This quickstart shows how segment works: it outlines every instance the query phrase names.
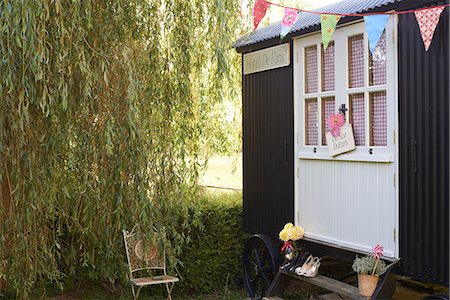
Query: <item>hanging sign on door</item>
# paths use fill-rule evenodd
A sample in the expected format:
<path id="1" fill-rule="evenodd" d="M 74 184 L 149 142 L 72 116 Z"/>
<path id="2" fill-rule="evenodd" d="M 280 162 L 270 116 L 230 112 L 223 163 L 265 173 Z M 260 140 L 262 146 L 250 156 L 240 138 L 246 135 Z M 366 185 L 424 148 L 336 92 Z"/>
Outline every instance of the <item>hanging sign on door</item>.
<path id="1" fill-rule="evenodd" d="M 340 127 L 340 134 L 334 135 L 330 132 L 326 132 L 326 139 L 329 151 L 329 155 L 334 156 L 351 151 L 355 149 L 355 144 L 353 132 L 351 124 L 347 124 Z"/>

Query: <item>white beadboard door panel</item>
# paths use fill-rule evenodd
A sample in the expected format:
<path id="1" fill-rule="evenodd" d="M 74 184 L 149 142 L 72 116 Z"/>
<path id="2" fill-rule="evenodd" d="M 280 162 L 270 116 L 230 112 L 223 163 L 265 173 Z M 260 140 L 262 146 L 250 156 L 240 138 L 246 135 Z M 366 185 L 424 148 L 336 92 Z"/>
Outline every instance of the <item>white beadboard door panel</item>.
<path id="1" fill-rule="evenodd" d="M 351 162 L 311 160 L 300 159 L 298 163 L 300 174 L 298 183 L 297 222 L 304 227 L 306 236 L 334 244 L 348 247 L 357 250 L 370 252 L 372 246 L 378 243 L 385 247 L 385 257 L 396 257 L 396 244 L 394 238 L 394 230 L 396 226 L 394 177 L 392 170 L 392 163 Z"/>
<path id="2" fill-rule="evenodd" d="M 386 40 L 387 84 L 377 87 L 367 86 L 369 72 L 365 72 L 366 87 L 353 91 L 348 88 L 345 70 L 348 66 L 347 43 L 348 38 L 357 34 L 364 34 L 365 43 L 367 43 L 367 36 L 363 22 L 338 28 L 333 37 L 335 44 L 335 91 L 327 93 L 317 93 L 309 94 L 305 92 L 305 48 L 315 44 L 320 49 L 321 37 L 320 33 L 314 34 L 299 38 L 294 42 L 294 71 L 295 151 L 295 223 L 304 227 L 306 237 L 359 251 L 370 252 L 372 247 L 378 243 L 384 246 L 384 256 L 394 258 L 399 258 L 397 233 L 398 227 L 398 148 L 395 139 L 395 132 L 398 132 L 397 98 L 396 41 L 396 26 L 395 17 L 391 17 L 386 28 Z M 323 145 L 312 146 L 305 144 L 305 100 L 311 98 L 321 99 L 331 93 L 335 98 L 336 111 L 341 104 L 347 104 L 348 95 L 357 92 L 365 92 L 367 101 L 367 94 L 379 88 L 387 92 L 387 145 L 383 147 L 371 147 L 367 141 L 366 146 L 362 146 L 351 152 L 335 157 L 329 157 L 327 147 Z M 319 86 L 321 73 L 318 69 Z M 319 131 L 322 127 L 318 123 Z"/>

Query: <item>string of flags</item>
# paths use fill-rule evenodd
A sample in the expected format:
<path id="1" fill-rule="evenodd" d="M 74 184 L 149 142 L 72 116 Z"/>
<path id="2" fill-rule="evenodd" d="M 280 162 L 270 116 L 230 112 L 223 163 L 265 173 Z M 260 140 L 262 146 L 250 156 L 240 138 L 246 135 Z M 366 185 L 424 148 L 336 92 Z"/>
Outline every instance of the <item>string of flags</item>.
<path id="1" fill-rule="evenodd" d="M 337 14 L 325 12 L 310 11 L 299 8 L 290 7 L 274 3 L 267 0 L 255 0 L 253 11 L 253 22 L 255 31 L 266 14 L 268 8 L 272 5 L 284 8 L 284 16 L 281 23 L 281 27 L 280 38 L 282 39 L 289 33 L 296 21 L 300 18 L 303 13 L 307 13 L 320 14 L 322 39 L 325 51 L 332 38 L 337 25 L 341 17 L 348 16 L 364 17 L 365 24 L 368 35 L 370 52 L 373 53 L 391 15 L 398 14 L 414 13 L 416 19 L 418 23 L 425 50 L 428 51 L 436 28 L 439 22 L 440 16 L 444 9 L 450 5 L 450 4 L 445 4 L 437 6 L 404 11 L 395 11 L 374 13 L 358 14 Z"/>

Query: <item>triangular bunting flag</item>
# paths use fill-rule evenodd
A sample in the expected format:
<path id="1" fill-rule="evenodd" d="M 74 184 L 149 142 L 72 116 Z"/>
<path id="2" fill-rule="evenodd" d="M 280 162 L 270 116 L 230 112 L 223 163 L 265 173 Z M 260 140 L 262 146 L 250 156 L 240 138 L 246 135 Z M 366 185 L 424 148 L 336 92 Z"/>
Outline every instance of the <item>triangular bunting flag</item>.
<path id="1" fill-rule="evenodd" d="M 388 20 L 390 16 L 389 15 L 385 15 L 379 14 L 381 15 L 376 15 L 364 16 L 364 18 L 367 34 L 368 32 L 369 45 L 370 51 L 372 54 L 386 26 Z"/>
<path id="2" fill-rule="evenodd" d="M 264 17 L 268 8 L 270 5 L 270 3 L 265 0 L 256 0 L 253 9 L 253 14 L 254 18 L 253 22 L 254 26 L 254 30 L 256 30 L 259 24 Z"/>
<path id="3" fill-rule="evenodd" d="M 425 50 L 428 51 L 436 28 L 440 18 L 440 16 L 445 7 L 438 7 L 434 8 L 431 8 L 414 12 L 417 21 L 419 25 L 420 30 L 423 41 L 424 42 Z"/>
<path id="4" fill-rule="evenodd" d="M 283 39 L 289 32 L 292 26 L 297 20 L 299 16 L 300 12 L 299 14 L 296 9 L 288 8 L 286 6 L 284 16 L 282 22 L 282 26 L 280 34 L 280 38 Z"/>
<path id="5" fill-rule="evenodd" d="M 326 50 L 330 41 L 331 41 L 334 32 L 337 24 L 342 16 L 327 14 L 322 14 L 321 17 L 321 25 L 322 39 L 324 47 L 324 50 Z"/>

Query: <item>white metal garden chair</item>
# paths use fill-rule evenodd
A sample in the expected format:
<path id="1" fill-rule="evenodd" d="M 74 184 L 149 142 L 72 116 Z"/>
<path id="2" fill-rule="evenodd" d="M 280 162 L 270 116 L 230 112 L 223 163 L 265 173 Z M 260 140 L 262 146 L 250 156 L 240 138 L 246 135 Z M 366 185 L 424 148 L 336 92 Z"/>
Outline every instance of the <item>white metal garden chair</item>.
<path id="1" fill-rule="evenodd" d="M 137 300 L 140 292 L 143 287 L 158 284 L 165 284 L 168 295 L 168 299 L 172 299 L 171 292 L 175 282 L 179 282 L 179 278 L 167 275 L 166 270 L 165 252 L 162 248 L 159 241 L 155 244 L 145 245 L 139 230 L 134 226 L 131 232 L 123 230 L 123 235 L 130 274 L 130 278 L 133 296 L 135 300 Z M 135 273 L 144 270 L 151 272 L 156 271 L 163 274 L 159 275 L 146 277 L 134 277 Z"/>

